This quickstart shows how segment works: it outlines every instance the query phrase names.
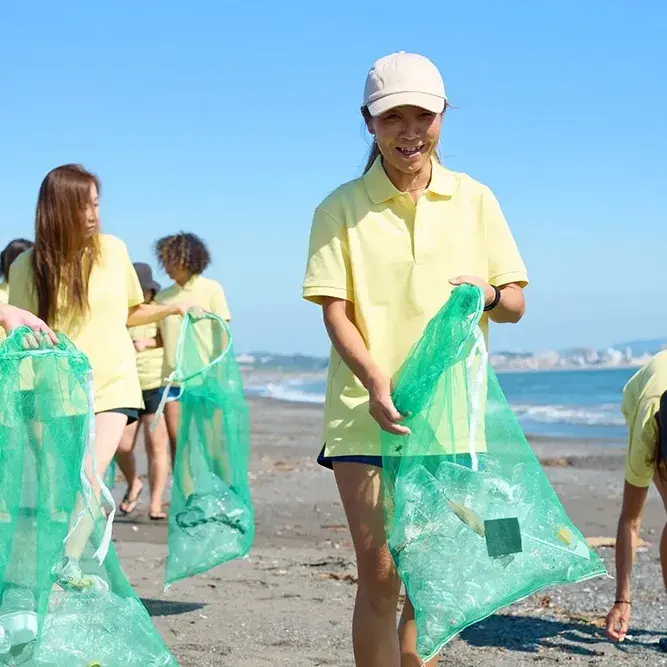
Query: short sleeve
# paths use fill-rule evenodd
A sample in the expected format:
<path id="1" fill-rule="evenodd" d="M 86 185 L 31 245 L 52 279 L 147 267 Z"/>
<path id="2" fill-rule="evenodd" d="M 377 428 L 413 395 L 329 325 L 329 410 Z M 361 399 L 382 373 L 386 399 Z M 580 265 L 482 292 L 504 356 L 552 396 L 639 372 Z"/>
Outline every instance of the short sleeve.
<path id="1" fill-rule="evenodd" d="M 34 283 L 34 276 L 31 263 L 32 253 L 26 253 L 19 256 L 12 264 L 9 271 L 9 304 L 36 314 L 38 309 L 38 305 Z"/>
<path id="2" fill-rule="evenodd" d="M 211 308 L 212 312 L 227 321 L 231 321 L 231 316 L 223 288 L 219 283 L 215 282 L 214 281 L 211 298 Z"/>
<path id="3" fill-rule="evenodd" d="M 320 305 L 323 297 L 331 297 L 354 302 L 354 293 L 347 238 L 347 234 L 345 228 L 329 214 L 318 208 L 315 213 L 310 233 L 309 252 L 303 288 L 303 298 Z"/>
<path id="4" fill-rule="evenodd" d="M 658 440 L 658 429 L 656 415 L 658 408 L 658 398 L 642 400 L 629 420 L 629 442 L 625 464 L 625 478 L 627 482 L 635 486 L 644 488 L 650 486 L 655 470 L 652 460 L 654 459 Z"/>
<path id="5" fill-rule="evenodd" d="M 500 206 L 494 194 L 489 189 L 485 188 L 482 201 L 483 215 L 486 226 L 488 257 L 488 281 L 491 285 L 500 286 L 512 283 L 517 283 L 524 287 L 528 284 L 527 271 Z"/>
<path id="6" fill-rule="evenodd" d="M 127 288 L 128 302 L 128 308 L 132 308 L 145 302 L 144 301 L 143 291 L 137 275 L 128 253 L 125 245 L 123 243 L 123 261 L 125 265 L 125 272 Z"/>

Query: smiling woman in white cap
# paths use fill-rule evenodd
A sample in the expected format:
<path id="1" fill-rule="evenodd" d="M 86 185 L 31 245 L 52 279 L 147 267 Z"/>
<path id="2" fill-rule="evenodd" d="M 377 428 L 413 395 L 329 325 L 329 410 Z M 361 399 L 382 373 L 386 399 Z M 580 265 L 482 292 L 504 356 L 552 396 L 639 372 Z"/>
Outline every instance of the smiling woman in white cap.
<path id="1" fill-rule="evenodd" d="M 486 336 L 489 318 L 497 322 L 518 322 L 525 310 L 523 291 L 528 275 L 496 198 L 488 188 L 464 174 L 449 171 L 439 163 L 436 152 L 447 101 L 443 79 L 433 63 L 421 55 L 400 52 L 377 60 L 367 76 L 362 113 L 374 141 L 365 175 L 338 188 L 319 205 L 314 214 L 303 297 L 321 306 L 332 345 L 325 411 L 325 443 L 318 461 L 333 469 L 350 528 L 357 557 L 359 581 L 353 623 L 354 653 L 357 667 L 419 667 L 413 609 L 408 600 L 396 633 L 396 610 L 400 584 L 386 543 L 380 489 L 381 466 L 380 429 L 401 435 L 407 432 L 391 399 L 391 379 L 428 323 L 448 298 L 455 284 L 469 283 L 479 286 L 485 295 L 487 312 L 481 323 Z"/>

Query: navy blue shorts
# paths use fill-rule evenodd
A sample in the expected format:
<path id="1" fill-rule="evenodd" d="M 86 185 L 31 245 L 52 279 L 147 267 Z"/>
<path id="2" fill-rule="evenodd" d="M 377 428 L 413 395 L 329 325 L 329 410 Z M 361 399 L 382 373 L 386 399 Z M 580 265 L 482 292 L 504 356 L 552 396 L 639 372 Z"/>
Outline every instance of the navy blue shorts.
<path id="1" fill-rule="evenodd" d="M 376 467 L 383 468 L 383 461 L 382 456 L 364 455 L 346 455 L 329 457 L 325 456 L 325 445 L 321 451 L 317 458 L 317 463 L 326 468 L 333 470 L 333 463 L 357 463 Z M 467 467 L 472 467 L 472 461 L 469 454 L 460 454 L 455 457 L 456 462 Z M 424 459 L 425 465 L 429 466 L 429 464 L 435 468 L 442 460 L 441 456 L 426 457 Z M 479 457 L 480 468 L 484 469 L 484 461 L 486 454 L 480 452 Z"/>
<path id="2" fill-rule="evenodd" d="M 324 445 L 317 459 L 318 464 L 328 469 L 333 470 L 333 463 L 358 463 L 382 468 L 382 456 L 362 455 L 347 455 L 328 457 L 325 456 L 325 447 Z"/>

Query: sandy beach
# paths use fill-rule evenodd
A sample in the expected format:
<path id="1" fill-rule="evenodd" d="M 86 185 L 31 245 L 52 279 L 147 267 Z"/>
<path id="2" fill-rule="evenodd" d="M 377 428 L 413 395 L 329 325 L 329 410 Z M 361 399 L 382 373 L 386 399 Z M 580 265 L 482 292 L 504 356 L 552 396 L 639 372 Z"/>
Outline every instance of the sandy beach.
<path id="1" fill-rule="evenodd" d="M 320 445 L 321 407 L 257 399 L 250 401 L 253 438 L 251 480 L 257 518 L 257 538 L 249 559 L 230 563 L 163 591 L 166 525 L 151 523 L 146 516 L 146 491 L 134 516 L 116 520 L 115 543 L 125 572 L 153 616 L 158 629 L 183 667 L 353 666 L 350 632 L 355 576 L 354 557 L 331 473 L 314 462 Z M 614 597 L 614 580 L 604 578 L 540 593 L 465 631 L 444 649 L 440 665 L 514 667 L 533 665 L 667 665 L 667 654 L 658 652 L 657 641 L 667 634 L 667 600 L 659 571 L 658 542 L 666 516 L 656 493 L 651 493 L 641 537 L 648 543 L 639 549 L 634 578 L 633 615 L 630 637 L 620 646 L 611 646 L 599 627 Z M 619 446 L 549 439 L 530 439 L 569 515 L 588 538 L 612 538 L 615 534 L 623 483 L 623 451 Z M 613 575 L 613 548 L 602 546 L 597 549 Z M 120 497 L 125 489 L 119 482 L 114 493 Z M 145 470 L 145 460 L 141 455 L 140 467 Z"/>

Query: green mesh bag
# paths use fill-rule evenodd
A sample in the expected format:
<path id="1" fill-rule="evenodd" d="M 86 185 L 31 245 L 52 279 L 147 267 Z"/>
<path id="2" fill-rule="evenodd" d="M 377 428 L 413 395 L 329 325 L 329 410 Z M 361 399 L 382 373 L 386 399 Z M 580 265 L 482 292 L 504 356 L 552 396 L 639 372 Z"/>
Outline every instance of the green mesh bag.
<path id="1" fill-rule="evenodd" d="M 394 379 L 393 401 L 412 433 L 405 437 L 382 433 L 383 485 L 386 531 L 390 550 L 415 612 L 420 657 L 429 661 L 458 632 L 508 605 L 551 585 L 579 581 L 606 574 L 603 564 L 567 516 L 515 418 L 488 363 L 486 349 L 479 323 L 483 311 L 482 292 L 474 286 L 457 287 L 443 309 L 432 319 Z"/>
<path id="2" fill-rule="evenodd" d="M 110 540 L 114 504 L 107 489 L 100 485 L 102 494 L 112 507 L 106 518 L 85 474 L 85 462 L 93 459 L 94 422 L 90 366 L 85 356 L 63 335 L 56 347 L 49 346 L 24 327 L 15 331 L 0 347 L 0 665 L 26 665 L 33 667 L 166 667 L 177 666 L 122 571 Z"/>
<path id="3" fill-rule="evenodd" d="M 197 315 L 190 313 L 184 317 L 177 352 L 177 367 L 170 380 L 180 386 L 180 421 L 174 469 L 174 477 L 170 509 L 166 585 L 206 571 L 227 561 L 247 555 L 254 539 L 254 515 L 248 483 L 250 440 L 248 412 L 240 373 L 233 350 L 230 331 L 225 321 L 213 314 Z M 165 401 L 169 391 L 169 385 L 163 395 Z"/>
<path id="4" fill-rule="evenodd" d="M 115 460 L 112 460 L 107 469 L 104 476 L 104 483 L 107 488 L 111 491 L 113 491 L 116 482 L 117 466 Z"/>

